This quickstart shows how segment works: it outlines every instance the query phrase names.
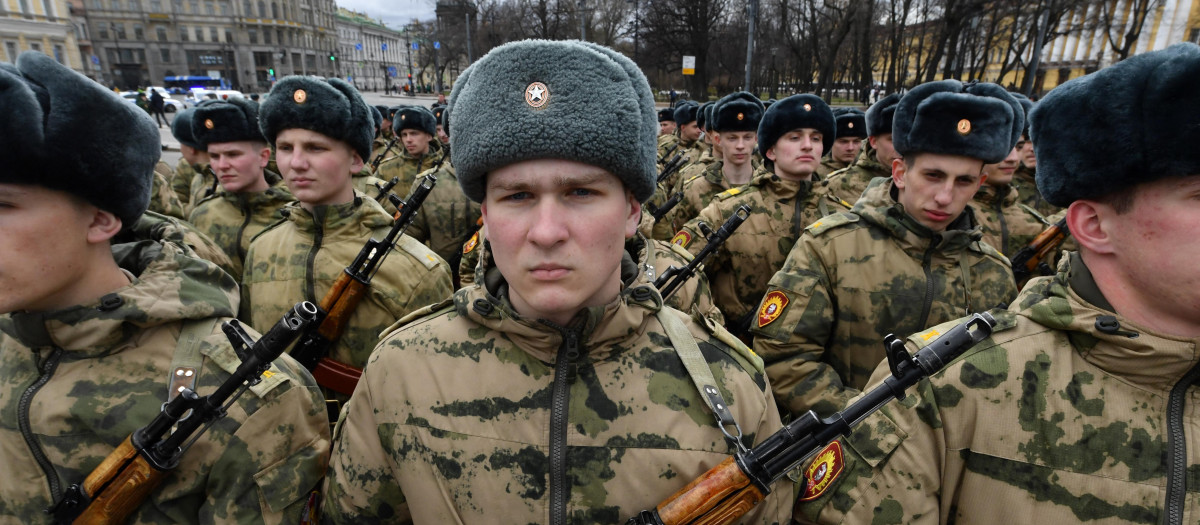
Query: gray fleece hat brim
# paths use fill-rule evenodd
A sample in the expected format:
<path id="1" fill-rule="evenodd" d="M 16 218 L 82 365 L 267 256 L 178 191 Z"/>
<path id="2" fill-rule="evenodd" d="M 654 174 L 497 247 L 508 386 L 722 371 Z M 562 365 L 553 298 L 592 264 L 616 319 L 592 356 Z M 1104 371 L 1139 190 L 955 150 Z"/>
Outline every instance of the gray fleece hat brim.
<path id="1" fill-rule="evenodd" d="M 617 176 L 639 201 L 646 201 L 655 191 L 657 118 L 653 97 L 645 77 L 629 59 L 609 49 L 587 42 L 530 40 L 498 46 L 463 72 L 454 86 L 448 110 L 454 132 L 451 142 L 458 179 L 466 195 L 479 203 L 484 199 L 487 173 L 520 161 L 543 159 L 570 160 L 599 167 Z"/>
<path id="2" fill-rule="evenodd" d="M 1024 121 L 1024 112 L 1019 102 L 1000 86 L 993 83 L 965 83 L 955 80 L 943 80 L 919 85 L 903 96 L 896 108 L 893 123 L 893 143 L 896 151 L 902 155 L 928 153 L 963 156 L 982 160 L 986 164 L 997 163 L 1007 157 L 1019 139 Z"/>
<path id="3" fill-rule="evenodd" d="M 436 136 L 436 131 L 437 121 L 435 115 L 428 109 L 418 106 L 411 106 L 403 108 L 396 112 L 393 122 L 393 130 L 397 134 L 406 129 L 411 129 L 424 132 L 432 136 Z"/>
<path id="4" fill-rule="evenodd" d="M 161 155 L 161 141 L 156 124 L 146 112 L 107 89 L 40 52 L 26 52 L 19 56 L 15 64 L 0 64 L 0 106 L 4 113 L 0 123 L 0 182 L 44 187 L 74 195 L 95 206 L 119 217 L 124 225 L 132 225 L 148 208 L 154 169 Z M 87 140 L 80 140 L 80 130 L 87 130 Z"/>
<path id="5" fill-rule="evenodd" d="M 865 116 L 868 134 L 870 136 L 879 136 L 892 133 L 894 113 L 898 104 L 902 97 L 898 94 L 893 93 L 886 96 L 875 103 L 867 110 Z"/>
<path id="6" fill-rule="evenodd" d="M 288 129 L 307 129 L 346 143 L 365 161 L 370 158 L 371 147 L 374 136 L 373 119 L 370 108 L 353 86 L 337 78 L 324 79 L 313 76 L 296 76 L 285 77 L 272 88 L 259 110 L 259 120 L 262 133 L 269 143 L 274 145 L 279 132 Z"/>
<path id="7" fill-rule="evenodd" d="M 207 149 L 197 141 L 191 129 L 192 122 L 192 118 L 196 108 L 189 108 L 177 113 L 171 123 L 171 131 L 174 138 L 180 142 L 180 144 L 202 151 Z"/>
<path id="8" fill-rule="evenodd" d="M 1064 208 L 1079 199 L 1093 199 L 1166 177 L 1196 175 L 1200 174 L 1200 82 L 1200 46 L 1184 42 L 1159 51 L 1136 55 L 1092 74 L 1069 81 L 1057 87 L 1038 102 L 1032 113 L 1031 132 L 1037 159 L 1036 183 L 1047 202 Z"/>

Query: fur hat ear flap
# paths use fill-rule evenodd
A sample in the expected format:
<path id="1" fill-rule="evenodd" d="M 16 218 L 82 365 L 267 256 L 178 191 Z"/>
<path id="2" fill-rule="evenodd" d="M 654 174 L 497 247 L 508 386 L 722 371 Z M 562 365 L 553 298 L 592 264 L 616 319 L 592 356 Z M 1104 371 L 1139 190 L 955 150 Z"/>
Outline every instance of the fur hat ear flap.
<path id="1" fill-rule="evenodd" d="M 898 94 L 893 93 L 886 96 L 875 103 L 867 111 L 865 117 L 869 136 L 879 136 L 885 134 L 892 133 L 894 113 L 898 104 L 902 97 Z"/>
<path id="2" fill-rule="evenodd" d="M 691 101 L 677 105 L 674 113 L 674 119 L 677 125 L 681 126 L 697 120 L 697 113 L 699 109 L 699 104 Z"/>

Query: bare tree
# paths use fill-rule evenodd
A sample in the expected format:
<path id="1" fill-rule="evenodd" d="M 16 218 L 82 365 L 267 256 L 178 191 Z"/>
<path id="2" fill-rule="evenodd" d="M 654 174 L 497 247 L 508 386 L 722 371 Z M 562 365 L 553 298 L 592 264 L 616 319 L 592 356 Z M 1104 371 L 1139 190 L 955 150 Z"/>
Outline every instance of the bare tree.
<path id="1" fill-rule="evenodd" d="M 1089 10 L 1095 13 L 1096 27 L 1104 36 L 1110 48 L 1116 56 L 1114 62 L 1122 61 L 1127 58 L 1138 42 L 1149 13 L 1162 6 L 1164 0 L 1096 0 L 1092 3 L 1096 8 Z"/>

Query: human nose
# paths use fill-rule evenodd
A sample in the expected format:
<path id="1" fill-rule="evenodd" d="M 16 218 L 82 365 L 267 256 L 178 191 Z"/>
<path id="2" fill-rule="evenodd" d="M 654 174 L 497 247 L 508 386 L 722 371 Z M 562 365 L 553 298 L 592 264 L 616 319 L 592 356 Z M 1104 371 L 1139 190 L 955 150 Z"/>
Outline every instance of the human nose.
<path id="1" fill-rule="evenodd" d="M 536 245 L 548 247 L 567 239 L 567 229 L 565 223 L 567 212 L 551 199 L 544 199 L 531 209 L 533 214 L 528 236 L 529 240 Z"/>

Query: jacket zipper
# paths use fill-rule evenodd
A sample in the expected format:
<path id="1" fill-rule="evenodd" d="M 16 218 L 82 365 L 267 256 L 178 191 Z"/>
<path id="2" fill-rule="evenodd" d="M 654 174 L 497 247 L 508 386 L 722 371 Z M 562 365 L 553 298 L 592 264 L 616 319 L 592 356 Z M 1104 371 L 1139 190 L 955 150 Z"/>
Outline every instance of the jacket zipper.
<path id="1" fill-rule="evenodd" d="M 1167 407 L 1168 450 L 1167 475 L 1167 493 L 1164 508 L 1164 525 L 1182 524 L 1186 494 L 1187 460 L 1187 446 L 1183 418 L 1187 392 L 1200 378 L 1200 364 L 1196 364 L 1171 390 Z"/>
<path id="2" fill-rule="evenodd" d="M 567 504 L 570 493 L 567 474 L 567 436 L 569 409 L 570 387 L 576 379 L 579 354 L 579 333 L 575 330 L 562 327 L 542 321 L 563 333 L 564 339 L 557 356 L 552 394 L 549 446 L 550 464 L 550 525 L 563 525 L 566 521 Z"/>
<path id="3" fill-rule="evenodd" d="M 62 353 L 61 349 L 55 348 L 41 365 L 39 378 L 25 390 L 20 399 L 18 407 L 18 423 L 20 431 L 27 445 L 48 481 L 52 502 L 58 502 L 62 495 L 62 491 L 56 470 L 34 437 L 29 419 L 31 402 L 33 398 L 40 389 L 48 382 L 58 366 Z"/>
<path id="4" fill-rule="evenodd" d="M 930 242 L 929 248 L 925 251 L 922 263 L 926 281 L 926 290 L 923 302 L 922 309 L 918 326 L 914 328 L 914 333 L 928 327 L 928 319 L 931 309 L 934 289 L 933 288 L 933 275 L 931 269 L 931 265 L 932 255 L 940 237 L 940 234 L 934 234 Z"/>
<path id="5" fill-rule="evenodd" d="M 313 245 L 310 250 L 306 260 L 306 269 L 304 295 L 307 300 L 319 303 L 320 299 L 315 297 L 314 282 L 314 265 L 316 255 L 320 248 L 323 241 L 323 221 L 326 209 L 319 206 L 314 208 L 313 212 L 314 226 L 315 231 Z"/>

